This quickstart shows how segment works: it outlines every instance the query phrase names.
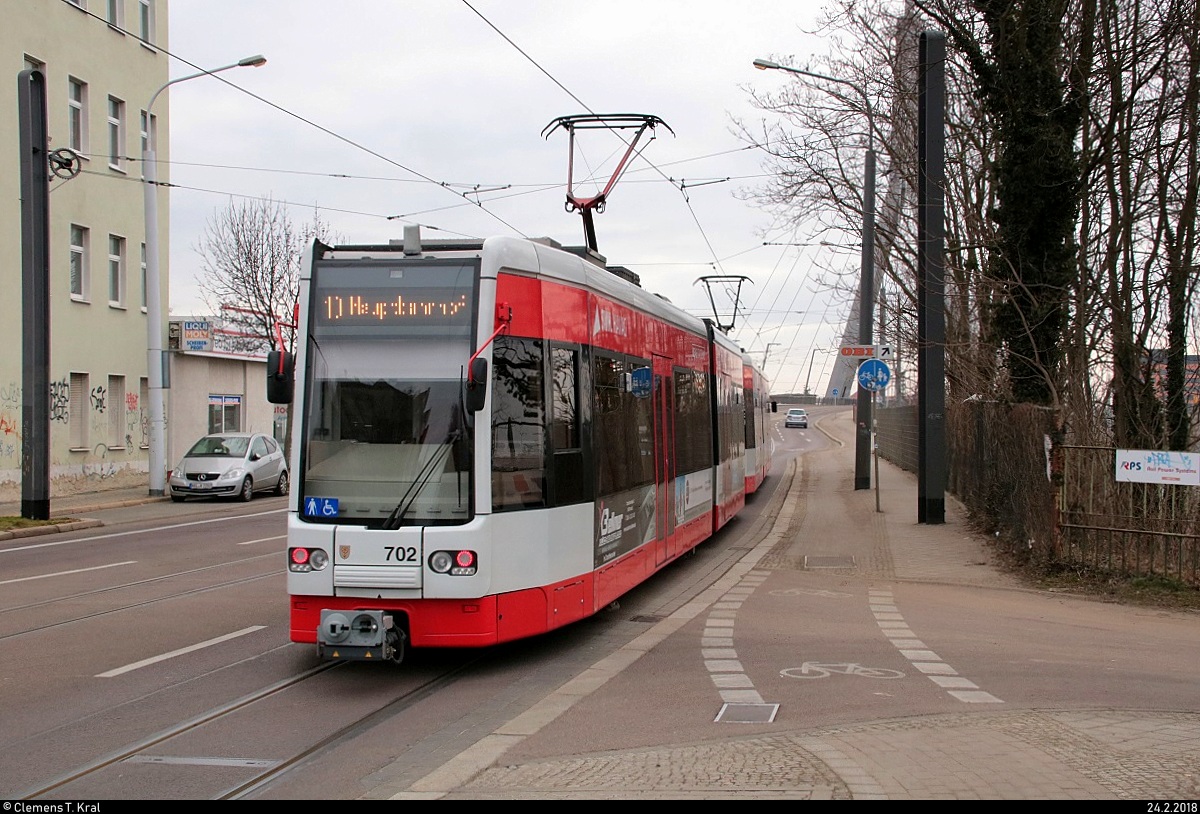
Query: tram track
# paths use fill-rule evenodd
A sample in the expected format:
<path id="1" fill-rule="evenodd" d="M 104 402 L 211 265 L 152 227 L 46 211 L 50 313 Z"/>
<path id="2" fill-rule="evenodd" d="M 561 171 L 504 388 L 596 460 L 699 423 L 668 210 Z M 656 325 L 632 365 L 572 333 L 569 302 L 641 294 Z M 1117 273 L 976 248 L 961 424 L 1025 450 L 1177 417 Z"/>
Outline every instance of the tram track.
<path id="1" fill-rule="evenodd" d="M 0 634 L 0 642 L 16 639 L 35 633 L 143 608 L 157 604 L 280 576 L 282 569 L 276 568 L 270 572 L 231 579 L 144 600 L 107 608 L 96 612 L 76 616 L 33 627 L 27 627 L 14 633 Z M 258 559 L 269 559 L 278 561 L 280 555 L 274 553 L 236 562 L 185 571 L 107 587 L 23 605 L 0 609 L 0 618 L 11 613 L 42 609 L 118 591 L 142 587 L 167 580 L 180 578 L 230 565 L 242 564 Z"/>
<path id="2" fill-rule="evenodd" d="M 191 717 L 187 720 L 120 747 L 90 762 L 68 770 L 48 781 L 19 793 L 16 800 L 57 799 L 76 795 L 67 787 L 87 780 L 158 747 L 163 747 L 202 728 L 253 710 L 256 705 L 299 687 L 324 673 L 352 666 L 350 662 L 323 662 L 311 668 Z M 295 751 L 291 756 L 271 761 L 271 765 L 247 779 L 214 795 L 212 800 L 235 800 L 246 799 L 286 773 L 356 737 L 434 694 L 451 686 L 487 656 L 480 654 L 431 675 L 384 704 Z"/>

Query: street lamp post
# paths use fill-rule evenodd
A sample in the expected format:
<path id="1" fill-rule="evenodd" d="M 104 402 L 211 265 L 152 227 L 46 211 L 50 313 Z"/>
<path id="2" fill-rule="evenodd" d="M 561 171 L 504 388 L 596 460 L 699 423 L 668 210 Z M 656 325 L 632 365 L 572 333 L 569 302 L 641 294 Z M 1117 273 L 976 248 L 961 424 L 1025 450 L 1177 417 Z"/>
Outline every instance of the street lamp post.
<path id="1" fill-rule="evenodd" d="M 768 342 L 764 354 L 763 361 L 762 365 L 765 370 L 771 347 L 782 345 L 778 342 Z"/>
<path id="2" fill-rule="evenodd" d="M 144 194 L 146 255 L 147 371 L 149 405 L 149 496 L 164 496 L 166 484 L 164 384 L 167 359 L 163 346 L 163 324 L 159 262 L 156 162 L 151 129 L 151 110 L 160 93 L 172 84 L 240 67 L 258 67 L 266 62 L 265 56 L 255 55 L 229 65 L 176 78 L 167 82 L 155 91 L 146 107 L 146 139 L 142 151 Z"/>
<path id="3" fill-rule="evenodd" d="M 868 120 L 868 145 L 864 161 L 863 212 L 859 306 L 859 342 L 864 345 L 873 345 L 874 278 L 875 161 L 873 112 L 867 93 L 860 87 L 851 81 L 782 65 L 768 60 L 754 59 L 753 66 L 761 70 L 773 69 L 846 85 L 861 95 Z M 859 386 L 857 394 L 857 415 L 855 483 L 855 490 L 870 488 L 871 434 L 873 422 L 871 392 Z"/>
<path id="4" fill-rule="evenodd" d="M 805 396 L 809 394 L 809 384 L 813 367 L 815 362 L 815 354 L 818 352 L 825 352 L 824 349 L 814 348 L 810 356 L 810 364 L 808 370 L 804 392 Z"/>

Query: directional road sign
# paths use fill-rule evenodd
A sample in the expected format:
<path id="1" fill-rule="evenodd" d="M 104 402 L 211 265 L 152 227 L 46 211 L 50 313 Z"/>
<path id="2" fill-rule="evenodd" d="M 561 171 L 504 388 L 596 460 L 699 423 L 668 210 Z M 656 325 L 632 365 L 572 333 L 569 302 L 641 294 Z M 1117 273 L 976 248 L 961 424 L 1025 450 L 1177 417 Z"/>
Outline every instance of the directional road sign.
<path id="1" fill-rule="evenodd" d="M 875 345 L 841 345 L 840 350 L 840 356 L 861 359 L 879 358 L 886 361 L 892 359 L 892 347 L 888 344 L 879 344 Z"/>
<path id="2" fill-rule="evenodd" d="M 873 392 L 878 392 L 885 389 L 890 380 L 890 370 L 885 363 L 877 359 L 869 359 L 858 366 L 858 384 L 865 390 Z"/>

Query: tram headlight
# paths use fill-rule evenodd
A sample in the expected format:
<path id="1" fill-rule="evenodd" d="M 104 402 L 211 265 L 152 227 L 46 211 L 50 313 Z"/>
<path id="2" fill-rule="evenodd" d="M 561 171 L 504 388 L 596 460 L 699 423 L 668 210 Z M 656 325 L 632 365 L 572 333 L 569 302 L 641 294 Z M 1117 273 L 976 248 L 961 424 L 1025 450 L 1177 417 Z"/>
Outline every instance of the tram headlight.
<path id="1" fill-rule="evenodd" d="M 453 558 L 450 552 L 444 551 L 436 551 L 431 556 L 429 561 L 430 569 L 436 573 L 443 574 L 448 573 L 453 564 Z"/>
<path id="2" fill-rule="evenodd" d="M 456 551 L 437 551 L 429 556 L 429 566 L 432 571 L 439 574 L 448 574 L 452 576 L 472 576 L 476 574 L 478 569 L 477 565 L 478 559 L 475 551 L 465 550 Z"/>
<path id="3" fill-rule="evenodd" d="M 288 550 L 288 567 L 291 572 L 300 573 L 323 570 L 328 564 L 328 555 L 323 549 L 295 547 Z"/>

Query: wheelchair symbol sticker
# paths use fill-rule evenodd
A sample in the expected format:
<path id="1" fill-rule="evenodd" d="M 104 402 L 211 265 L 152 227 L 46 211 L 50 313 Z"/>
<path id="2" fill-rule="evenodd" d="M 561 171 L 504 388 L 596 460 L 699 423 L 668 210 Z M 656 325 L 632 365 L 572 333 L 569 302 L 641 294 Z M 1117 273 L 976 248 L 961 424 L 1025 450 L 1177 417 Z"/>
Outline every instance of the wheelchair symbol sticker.
<path id="1" fill-rule="evenodd" d="M 309 497 L 305 499 L 304 510 L 304 516 L 309 517 L 337 517 L 339 512 L 339 500 L 336 498 L 327 498 Z"/>

